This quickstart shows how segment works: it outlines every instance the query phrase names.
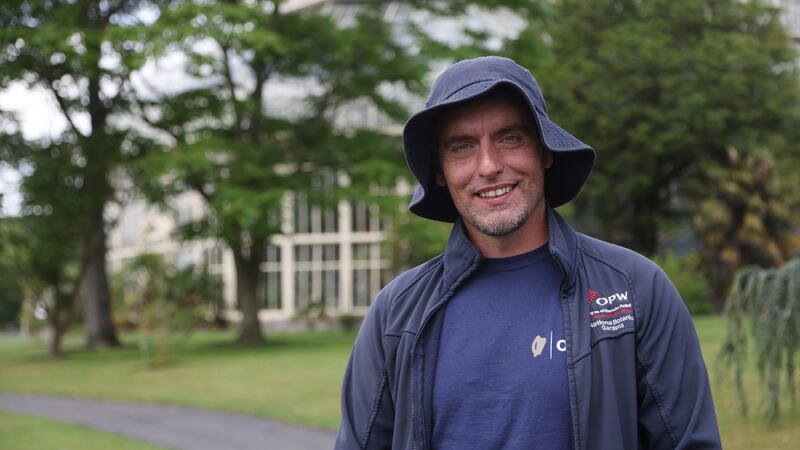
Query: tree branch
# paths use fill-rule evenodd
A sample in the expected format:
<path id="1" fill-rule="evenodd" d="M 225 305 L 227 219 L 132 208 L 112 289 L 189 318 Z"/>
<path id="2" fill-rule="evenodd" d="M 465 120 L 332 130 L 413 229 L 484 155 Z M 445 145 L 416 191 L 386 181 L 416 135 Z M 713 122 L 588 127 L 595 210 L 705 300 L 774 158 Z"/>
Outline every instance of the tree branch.
<path id="1" fill-rule="evenodd" d="M 45 78 L 46 84 L 50 91 L 53 95 L 58 104 L 60 110 L 67 121 L 71 129 L 77 134 L 81 137 L 86 138 L 75 125 L 73 121 L 68 112 L 68 106 L 66 100 L 61 97 L 58 93 L 53 84 L 54 80 L 49 78 Z"/>
<path id="2" fill-rule="evenodd" d="M 143 103 L 135 89 L 128 87 L 125 92 L 130 96 L 132 104 L 137 108 L 136 117 L 142 120 L 150 126 L 167 134 L 177 141 L 179 140 L 179 136 L 174 133 L 166 127 L 150 119 L 147 115 Z M 163 97 L 151 86 L 149 82 L 145 80 L 144 83 L 163 99 Z M 155 103 L 161 103 L 160 101 Z"/>
<path id="3" fill-rule="evenodd" d="M 217 42 L 223 52 L 223 60 L 226 83 L 229 91 L 234 112 L 234 128 L 236 135 L 239 135 L 241 131 L 241 113 L 238 101 L 235 95 L 235 83 L 233 82 L 229 59 L 229 50 L 227 46 Z"/>

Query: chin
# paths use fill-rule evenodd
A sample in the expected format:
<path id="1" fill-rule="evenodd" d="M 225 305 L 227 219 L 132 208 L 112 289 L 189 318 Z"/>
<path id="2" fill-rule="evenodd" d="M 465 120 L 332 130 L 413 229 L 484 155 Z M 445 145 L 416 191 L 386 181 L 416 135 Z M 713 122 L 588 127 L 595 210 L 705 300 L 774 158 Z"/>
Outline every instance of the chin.
<path id="1" fill-rule="evenodd" d="M 510 234 L 522 227 L 528 219 L 530 215 L 527 211 L 523 211 L 523 212 L 513 217 L 498 218 L 495 220 L 474 220 L 477 218 L 471 217 L 469 221 L 472 226 L 482 233 L 491 236 L 498 237 Z"/>

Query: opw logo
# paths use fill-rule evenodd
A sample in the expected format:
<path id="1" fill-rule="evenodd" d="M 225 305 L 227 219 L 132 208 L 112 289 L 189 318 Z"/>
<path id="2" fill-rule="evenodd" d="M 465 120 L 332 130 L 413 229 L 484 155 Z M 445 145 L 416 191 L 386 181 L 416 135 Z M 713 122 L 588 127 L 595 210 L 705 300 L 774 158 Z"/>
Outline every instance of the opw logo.
<path id="1" fill-rule="evenodd" d="M 628 293 L 627 291 L 620 293 L 615 293 L 609 296 L 603 297 L 598 297 L 598 293 L 590 288 L 588 291 L 588 301 L 590 305 L 594 303 L 600 306 L 609 306 L 613 304 L 618 301 L 627 301 Z"/>

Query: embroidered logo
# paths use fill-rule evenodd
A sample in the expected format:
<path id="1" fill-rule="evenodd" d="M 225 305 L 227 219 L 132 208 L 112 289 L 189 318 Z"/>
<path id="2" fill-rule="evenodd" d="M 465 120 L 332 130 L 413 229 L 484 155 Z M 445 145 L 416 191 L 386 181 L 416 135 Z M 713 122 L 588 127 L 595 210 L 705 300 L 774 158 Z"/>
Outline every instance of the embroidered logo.
<path id="1" fill-rule="evenodd" d="M 591 289 L 588 289 L 588 295 L 587 293 L 588 298 L 588 302 L 589 304 L 593 303 L 596 298 L 597 298 L 598 294 L 597 292 Z"/>
<path id="2" fill-rule="evenodd" d="M 596 297 L 590 301 L 592 308 L 589 313 L 590 315 L 590 327 L 593 329 L 597 327 L 604 331 L 617 331 L 623 329 L 629 324 L 633 324 L 634 321 L 632 303 L 628 301 L 628 292 L 624 291 L 601 297 Z"/>

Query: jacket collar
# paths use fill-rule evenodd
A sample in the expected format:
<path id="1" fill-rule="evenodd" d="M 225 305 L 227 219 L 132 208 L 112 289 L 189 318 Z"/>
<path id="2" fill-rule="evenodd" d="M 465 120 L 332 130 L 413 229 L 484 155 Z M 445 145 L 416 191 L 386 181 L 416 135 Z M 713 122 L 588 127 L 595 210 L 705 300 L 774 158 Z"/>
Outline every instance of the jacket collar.
<path id="1" fill-rule="evenodd" d="M 562 289 L 569 290 L 575 283 L 577 248 L 578 241 L 576 233 L 563 217 L 548 205 L 547 210 L 548 234 L 548 245 L 550 253 L 554 256 L 563 273 Z M 445 249 L 443 259 L 445 285 L 452 288 L 454 283 L 461 280 L 465 274 L 473 270 L 481 258 L 480 253 L 468 237 L 460 216 L 455 222 Z"/>
<path id="2" fill-rule="evenodd" d="M 578 247 L 578 236 L 572 227 L 568 224 L 564 218 L 548 205 L 547 214 L 549 239 L 548 244 L 550 252 L 553 255 L 563 272 L 562 289 L 568 291 L 572 289 L 576 280 L 576 266 Z"/>

